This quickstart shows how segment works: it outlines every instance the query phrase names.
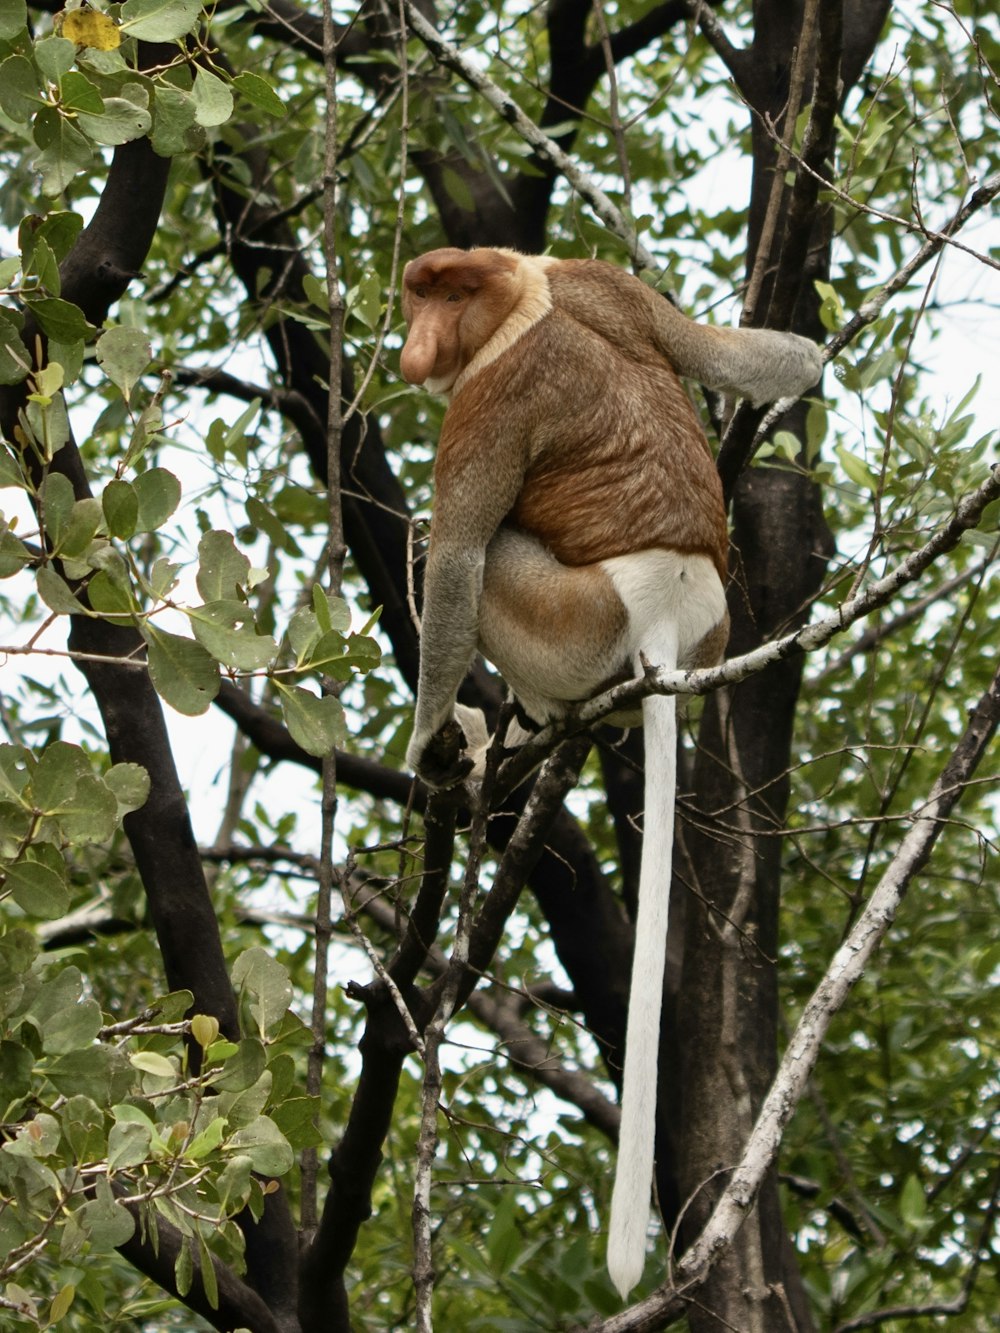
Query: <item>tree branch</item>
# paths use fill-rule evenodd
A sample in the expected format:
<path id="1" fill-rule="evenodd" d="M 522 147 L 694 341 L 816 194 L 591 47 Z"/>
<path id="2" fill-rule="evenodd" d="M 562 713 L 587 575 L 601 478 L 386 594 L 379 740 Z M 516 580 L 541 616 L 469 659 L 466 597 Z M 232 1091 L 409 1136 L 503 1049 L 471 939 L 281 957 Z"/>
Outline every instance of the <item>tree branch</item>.
<path id="1" fill-rule="evenodd" d="M 253 1333 L 296 1333 L 295 1325 L 279 1320 L 268 1308 L 261 1296 L 235 1275 L 230 1267 L 213 1257 L 212 1262 L 218 1294 L 217 1306 L 213 1306 L 208 1297 L 199 1266 L 195 1267 L 190 1288 L 183 1296 L 178 1292 L 175 1267 L 183 1245 L 182 1233 L 159 1213 L 153 1222 L 144 1217 L 137 1206 L 125 1204 L 137 1223 L 133 1238 L 117 1249 L 129 1263 L 221 1333 L 229 1333 L 242 1327 Z"/>
<path id="2" fill-rule="evenodd" d="M 912 880 L 925 865 L 940 832 L 982 758 L 1000 722 L 1000 666 L 989 687 L 972 711 L 967 729 L 938 777 L 927 800 L 843 945 L 837 951 L 819 985 L 804 1008 L 740 1160 L 703 1231 L 676 1265 L 670 1284 L 621 1315 L 590 1326 L 598 1333 L 639 1333 L 678 1309 L 678 1301 L 703 1280 L 714 1263 L 729 1247 L 754 1204 L 759 1189 L 779 1150 L 782 1135 L 796 1108 L 816 1064 L 827 1029 L 887 933 Z"/>

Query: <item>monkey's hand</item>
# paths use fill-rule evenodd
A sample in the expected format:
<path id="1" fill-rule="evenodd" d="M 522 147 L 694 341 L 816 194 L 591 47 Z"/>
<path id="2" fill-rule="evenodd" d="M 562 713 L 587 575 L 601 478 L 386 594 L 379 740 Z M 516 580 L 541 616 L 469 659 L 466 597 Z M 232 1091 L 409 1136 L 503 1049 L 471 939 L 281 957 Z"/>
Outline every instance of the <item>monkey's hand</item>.
<path id="1" fill-rule="evenodd" d="M 415 736 L 407 750 L 407 761 L 421 779 L 430 787 L 436 789 L 446 789 L 459 785 L 475 768 L 475 756 L 468 752 L 466 735 L 460 723 L 454 718 L 445 723 L 428 738 L 422 740 Z"/>
<path id="2" fill-rule="evenodd" d="M 743 334 L 747 340 L 740 350 L 747 354 L 740 377 L 732 387 L 750 399 L 755 407 L 784 398 L 799 398 L 818 382 L 823 370 L 822 350 L 811 340 L 794 333 L 755 329 L 729 331 Z"/>

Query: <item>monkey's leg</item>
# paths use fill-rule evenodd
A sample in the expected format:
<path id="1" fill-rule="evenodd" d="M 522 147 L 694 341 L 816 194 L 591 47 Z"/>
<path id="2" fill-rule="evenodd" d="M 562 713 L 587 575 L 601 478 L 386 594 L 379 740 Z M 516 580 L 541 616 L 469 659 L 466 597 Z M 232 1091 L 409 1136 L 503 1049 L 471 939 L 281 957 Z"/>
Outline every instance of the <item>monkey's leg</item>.
<path id="1" fill-rule="evenodd" d="M 617 675 L 630 670 L 626 633 L 628 617 L 611 579 L 599 564 L 576 567 L 564 566 L 532 536 L 505 526 L 494 537 L 487 550 L 479 617 L 479 646 L 484 655 L 495 664 L 530 717 L 542 724 L 563 714 L 568 703 L 589 698 Z"/>

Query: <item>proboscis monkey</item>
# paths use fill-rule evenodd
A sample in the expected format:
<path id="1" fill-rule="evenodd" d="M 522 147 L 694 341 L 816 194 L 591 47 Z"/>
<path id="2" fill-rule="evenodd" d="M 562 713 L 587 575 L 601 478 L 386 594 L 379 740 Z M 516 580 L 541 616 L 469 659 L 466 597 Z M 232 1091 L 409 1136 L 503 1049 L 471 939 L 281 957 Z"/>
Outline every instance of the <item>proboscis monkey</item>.
<path id="1" fill-rule="evenodd" d="M 614 682 L 640 672 L 640 654 L 663 668 L 706 666 L 721 660 L 729 630 L 725 596 L 727 528 L 719 479 L 702 427 L 678 375 L 761 402 L 802 394 L 818 380 L 823 366 L 815 344 L 788 333 L 714 328 L 694 323 L 637 279 L 603 261 L 550 259 L 494 249 L 441 249 L 413 260 L 404 271 L 402 305 L 409 329 L 400 364 L 405 380 L 450 397 L 437 450 L 433 520 L 425 577 L 419 689 L 408 762 L 430 786 L 453 786 L 475 766 L 471 743 L 457 759 L 442 738 L 459 722 L 472 742 L 469 711 L 456 706 L 456 693 L 477 649 L 495 664 L 530 717 L 543 724 Z M 646 757 L 644 833 L 622 1093 L 622 1117 L 608 1240 L 608 1270 L 624 1298 L 643 1272 L 653 1166 L 657 1059 L 673 841 L 676 745 L 675 698 L 653 695 L 642 702 Z"/>

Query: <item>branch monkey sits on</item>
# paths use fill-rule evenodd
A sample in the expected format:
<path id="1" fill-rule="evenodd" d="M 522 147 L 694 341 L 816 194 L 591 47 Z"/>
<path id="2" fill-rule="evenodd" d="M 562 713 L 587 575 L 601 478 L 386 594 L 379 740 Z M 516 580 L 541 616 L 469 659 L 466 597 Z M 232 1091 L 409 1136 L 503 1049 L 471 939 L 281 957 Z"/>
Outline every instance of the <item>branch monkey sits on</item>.
<path id="1" fill-rule="evenodd" d="M 728 539 L 721 487 L 706 437 L 678 375 L 761 402 L 800 395 L 817 382 L 823 367 L 817 346 L 796 334 L 699 326 L 630 274 L 600 261 L 553 259 L 494 249 L 439 249 L 410 262 L 404 271 L 402 304 L 409 331 L 400 362 L 405 380 L 450 397 L 436 456 L 434 512 L 425 577 L 419 689 L 408 763 L 431 786 L 446 787 L 468 775 L 476 761 L 471 743 L 459 756 L 441 738 L 463 723 L 469 741 L 485 742 L 485 727 L 456 702 L 456 693 L 477 649 L 495 664 L 529 716 L 543 725 L 612 682 L 640 672 L 640 654 L 665 669 L 714 665 L 722 658 L 729 629 L 724 589 Z M 653 1168 L 657 1057 L 674 823 L 676 721 L 675 698 L 653 695 L 642 703 L 646 758 L 644 831 L 623 1082 L 621 1131 L 608 1241 L 608 1270 L 624 1298 L 642 1275 Z"/>

